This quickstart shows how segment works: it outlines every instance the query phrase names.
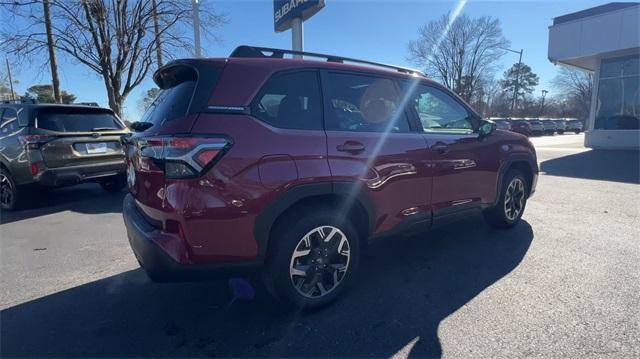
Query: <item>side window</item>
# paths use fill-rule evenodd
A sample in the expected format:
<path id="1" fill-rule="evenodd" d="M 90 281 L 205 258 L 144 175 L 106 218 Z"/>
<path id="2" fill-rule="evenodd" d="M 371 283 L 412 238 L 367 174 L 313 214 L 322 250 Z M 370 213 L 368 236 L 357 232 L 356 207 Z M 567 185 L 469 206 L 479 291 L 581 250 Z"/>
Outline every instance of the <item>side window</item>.
<path id="1" fill-rule="evenodd" d="M 0 126 L 5 124 L 5 122 L 18 119 L 17 118 L 17 111 L 11 108 L 5 108 L 3 113 L 1 109 L 0 112 L 2 112 L 2 119 L 0 122 Z"/>
<path id="2" fill-rule="evenodd" d="M 17 114 L 16 110 L 9 108 L 5 108 L 0 122 L 0 133 L 4 135 L 5 134 L 12 133 L 18 129 Z"/>
<path id="3" fill-rule="evenodd" d="M 461 104 L 448 94 L 436 88 L 428 86 L 421 85 L 416 87 L 413 98 L 415 109 L 421 122 L 424 132 L 429 133 L 455 133 L 468 134 L 473 132 L 473 127 L 471 117 L 467 110 Z"/>
<path id="4" fill-rule="evenodd" d="M 327 130 L 347 131 L 382 132 L 410 132 L 409 122 L 404 111 L 400 106 L 401 96 L 396 82 L 392 79 L 371 76 L 336 73 L 329 73 L 327 86 L 329 95 L 329 112 L 325 118 Z"/>
<path id="5" fill-rule="evenodd" d="M 257 118 L 278 128 L 316 130 L 322 130 L 322 108 L 318 74 L 315 70 L 278 74 L 269 79 L 251 105 L 251 113 Z"/>

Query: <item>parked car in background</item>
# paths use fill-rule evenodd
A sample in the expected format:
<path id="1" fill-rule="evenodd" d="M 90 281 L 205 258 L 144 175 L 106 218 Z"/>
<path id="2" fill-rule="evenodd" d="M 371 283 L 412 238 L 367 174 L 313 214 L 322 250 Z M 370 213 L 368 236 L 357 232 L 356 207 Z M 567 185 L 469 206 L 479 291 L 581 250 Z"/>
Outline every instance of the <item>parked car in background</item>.
<path id="1" fill-rule="evenodd" d="M 510 228 L 520 221 L 528 197 L 535 191 L 538 172 L 535 150 L 525 136 L 505 131 L 495 131 L 495 125 L 484 120 L 453 92 L 414 70 L 328 55 L 305 53 L 305 58 L 316 57 L 326 61 L 285 59 L 286 50 L 240 46 L 227 58 L 176 60 L 160 68 L 153 77 L 161 92 L 142 118 L 144 122 L 131 124 L 138 131 L 126 143 L 129 194 L 124 201 L 123 215 L 132 250 L 153 281 L 171 281 L 261 269 L 268 291 L 290 307 L 315 308 L 328 304 L 342 294 L 357 271 L 363 244 L 372 238 L 403 233 L 415 233 L 481 212 L 494 228 Z"/>
<path id="2" fill-rule="evenodd" d="M 503 118 L 490 118 L 490 120 L 494 122 L 496 125 L 497 129 L 506 130 L 511 130 L 511 125 L 509 119 Z"/>
<path id="3" fill-rule="evenodd" d="M 566 119 L 566 131 L 573 132 L 577 134 L 578 134 L 583 131 L 583 123 L 581 120 L 575 119 Z"/>
<path id="4" fill-rule="evenodd" d="M 531 135 L 534 136 L 539 136 L 544 134 L 545 132 L 544 126 L 542 122 L 538 119 L 531 118 L 527 118 L 526 121 L 530 124 L 531 130 Z"/>
<path id="5" fill-rule="evenodd" d="M 531 123 L 528 121 L 524 119 L 519 118 L 515 118 L 510 120 L 510 123 L 511 131 L 516 132 L 522 134 L 526 136 L 532 136 L 532 132 Z"/>
<path id="6" fill-rule="evenodd" d="M 126 186 L 124 155 L 120 140 L 122 135 L 130 133 L 110 109 L 89 106 L 11 103 L 0 103 L 0 207 L 5 210 L 15 209 L 24 204 L 30 190 L 39 187 L 58 187 L 89 181 L 98 183 L 109 192 L 119 191 Z"/>
<path id="7" fill-rule="evenodd" d="M 557 129 L 557 126 L 553 120 L 549 119 L 544 119 L 546 120 L 540 120 L 543 126 L 543 131 L 545 135 L 554 135 Z"/>
<path id="8" fill-rule="evenodd" d="M 558 134 L 562 134 L 566 131 L 567 127 L 567 122 L 563 119 L 554 119 L 552 120 L 556 125 L 556 131 Z"/>

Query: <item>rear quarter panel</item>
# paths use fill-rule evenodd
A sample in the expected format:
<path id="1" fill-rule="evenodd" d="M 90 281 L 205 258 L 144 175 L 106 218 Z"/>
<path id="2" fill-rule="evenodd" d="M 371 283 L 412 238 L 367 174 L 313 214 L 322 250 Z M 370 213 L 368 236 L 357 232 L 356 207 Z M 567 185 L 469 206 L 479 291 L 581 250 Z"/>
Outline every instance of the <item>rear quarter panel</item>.
<path id="1" fill-rule="evenodd" d="M 171 202 L 176 211 L 183 213 L 185 234 L 194 247 L 194 253 L 203 258 L 237 257 L 252 258 L 259 252 L 253 234 L 255 219 L 262 209 L 280 194 L 296 185 L 321 181 L 329 181 L 331 177 L 326 155 L 326 136 L 324 131 L 291 130 L 274 128 L 248 115 L 202 113 L 191 130 L 192 135 L 214 136 L 221 133 L 233 140 L 233 145 L 220 161 L 202 178 L 190 181 L 185 185 L 185 181 L 167 182 L 166 197 L 181 198 Z M 216 235 L 211 235 L 213 227 Z"/>

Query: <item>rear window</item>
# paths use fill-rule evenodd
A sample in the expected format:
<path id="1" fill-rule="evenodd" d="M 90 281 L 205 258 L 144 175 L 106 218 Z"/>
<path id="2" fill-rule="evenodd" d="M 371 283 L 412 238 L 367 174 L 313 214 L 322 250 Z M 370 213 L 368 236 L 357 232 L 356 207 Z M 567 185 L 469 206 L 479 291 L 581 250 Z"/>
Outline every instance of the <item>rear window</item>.
<path id="1" fill-rule="evenodd" d="M 183 117 L 188 113 L 189 108 L 196 86 L 198 76 L 196 72 L 193 68 L 186 66 L 173 66 L 156 75 L 155 80 L 161 90 L 156 98 L 143 115 L 141 121 L 158 125 L 168 121 Z"/>
<path id="2" fill-rule="evenodd" d="M 37 128 L 60 132 L 90 132 L 116 130 L 121 130 L 123 127 L 119 122 L 114 115 L 108 112 L 101 112 L 77 110 L 66 109 L 62 110 L 57 109 L 53 110 L 39 110 L 37 117 Z"/>

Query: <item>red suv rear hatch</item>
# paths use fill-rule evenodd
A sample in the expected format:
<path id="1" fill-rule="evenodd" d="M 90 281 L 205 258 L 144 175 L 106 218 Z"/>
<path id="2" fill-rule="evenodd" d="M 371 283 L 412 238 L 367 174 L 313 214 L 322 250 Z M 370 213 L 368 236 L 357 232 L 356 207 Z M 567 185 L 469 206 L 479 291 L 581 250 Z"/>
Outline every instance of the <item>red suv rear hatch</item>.
<path id="1" fill-rule="evenodd" d="M 179 200 L 174 196 L 183 196 L 190 183 L 207 171 L 221 157 L 231 144 L 230 140 L 221 136 L 207 137 L 194 137 L 190 135 L 191 129 L 200 112 L 206 108 L 210 96 L 222 72 L 224 61 L 209 60 L 205 61 L 194 60 L 174 62 L 158 70 L 154 76 L 154 81 L 161 90 L 158 96 L 142 117 L 142 122 L 150 123 L 151 127 L 144 131 L 133 135 L 128 141 L 127 150 L 127 172 L 130 191 L 137 201 L 140 208 L 152 223 L 166 228 L 167 213 L 183 210 L 175 206 L 183 206 L 189 201 Z"/>

